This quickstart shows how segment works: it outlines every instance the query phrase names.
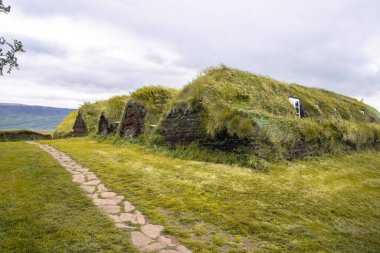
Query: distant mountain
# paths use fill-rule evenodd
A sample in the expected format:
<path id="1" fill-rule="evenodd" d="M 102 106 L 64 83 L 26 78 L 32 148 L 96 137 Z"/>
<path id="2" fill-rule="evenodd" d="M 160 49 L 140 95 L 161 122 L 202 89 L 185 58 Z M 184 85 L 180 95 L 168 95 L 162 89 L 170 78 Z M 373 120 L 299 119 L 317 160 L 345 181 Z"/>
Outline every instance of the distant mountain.
<path id="1" fill-rule="evenodd" d="M 17 129 L 40 130 L 52 130 L 71 112 L 76 109 L 35 106 L 19 104 L 4 103 L 0 103 L 0 129 L 4 130 Z"/>

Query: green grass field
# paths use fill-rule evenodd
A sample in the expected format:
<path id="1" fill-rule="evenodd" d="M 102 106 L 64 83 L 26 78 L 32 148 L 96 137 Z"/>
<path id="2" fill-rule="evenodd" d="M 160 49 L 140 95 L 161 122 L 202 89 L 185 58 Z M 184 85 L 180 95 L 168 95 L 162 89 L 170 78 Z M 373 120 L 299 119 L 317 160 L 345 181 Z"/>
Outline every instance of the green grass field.
<path id="1" fill-rule="evenodd" d="M 375 151 L 365 151 L 316 160 L 271 164 L 268 171 L 264 173 L 242 167 L 175 159 L 135 144 L 116 145 L 101 143 L 89 138 L 43 141 L 67 153 L 79 162 L 94 171 L 106 185 L 119 194 L 123 195 L 148 217 L 151 222 L 166 226 L 166 231 L 195 252 L 380 252 L 380 153 Z M 42 153 L 30 148 L 23 150 L 14 150 L 13 158 L 21 157 L 20 162 L 25 161 L 22 152 Z M 85 198 L 78 193 L 74 197 L 66 193 L 92 210 Z M 34 194 L 64 194 L 57 189 Z M 38 155 L 48 161 L 45 154 Z M 56 168 L 55 173 L 65 175 Z M 12 171 L 13 165 L 5 171 Z M 13 185 L 5 188 L 14 189 Z M 74 213 L 78 208 L 73 206 Z"/>
<path id="2" fill-rule="evenodd" d="M 115 228 L 113 222 L 96 207 L 92 203 L 90 199 L 71 180 L 71 175 L 62 168 L 48 154 L 37 147 L 23 142 L 0 143 L 0 252 L 39 252 L 136 252 L 131 245 L 129 234 Z"/>

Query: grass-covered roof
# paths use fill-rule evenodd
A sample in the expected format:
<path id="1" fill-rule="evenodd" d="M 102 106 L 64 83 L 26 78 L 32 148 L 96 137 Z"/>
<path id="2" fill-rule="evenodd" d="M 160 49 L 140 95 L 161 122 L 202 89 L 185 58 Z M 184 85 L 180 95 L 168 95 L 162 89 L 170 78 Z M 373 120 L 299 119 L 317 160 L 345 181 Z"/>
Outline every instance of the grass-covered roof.
<path id="1" fill-rule="evenodd" d="M 82 113 L 87 126 L 88 134 L 96 134 L 98 131 L 98 125 L 99 119 L 102 113 L 107 119 L 110 124 L 120 121 L 126 104 L 129 100 L 129 96 L 125 95 L 120 96 L 115 96 L 109 99 L 95 102 L 96 103 L 86 103 L 79 108 Z"/>
<path id="2" fill-rule="evenodd" d="M 171 112 L 181 111 L 188 112 L 202 112 L 203 123 L 200 127 L 204 129 L 208 137 L 198 141 L 208 144 L 214 140 L 219 142 L 223 139 L 233 138 L 242 140 L 245 145 L 245 152 L 250 152 L 260 157 L 285 157 L 289 158 L 368 147 L 380 147 L 380 120 L 379 113 L 373 108 L 355 99 L 322 89 L 305 87 L 300 85 L 281 82 L 270 78 L 231 68 L 221 66 L 205 70 L 200 76 L 183 88 L 173 101 Z M 305 117 L 299 118 L 294 107 L 289 101 L 289 97 L 298 97 Z M 171 129 L 178 132 L 170 135 L 180 137 L 180 130 Z"/>
<path id="3" fill-rule="evenodd" d="M 194 109 L 201 106 L 207 113 L 206 127 L 210 134 L 215 134 L 219 131 L 226 128 L 232 134 L 236 134 L 243 137 L 249 135 L 255 124 L 255 119 L 284 117 L 298 119 L 294 108 L 288 99 L 293 96 L 300 99 L 302 108 L 307 118 L 311 118 L 317 121 L 328 120 L 345 120 L 358 123 L 367 122 L 380 123 L 379 113 L 373 108 L 355 99 L 344 96 L 324 89 L 305 87 L 300 85 L 281 82 L 267 77 L 253 74 L 248 72 L 222 66 L 215 68 L 210 68 L 206 70 L 196 79 L 185 87 L 179 94 L 174 102 L 174 107 L 179 107 L 183 109 Z"/>
<path id="4" fill-rule="evenodd" d="M 87 102 L 82 105 L 78 110 L 73 112 L 66 117 L 56 128 L 54 133 L 54 137 L 58 138 L 72 136 L 73 132 L 73 126 L 79 110 L 81 112 L 86 124 L 87 128 L 89 134 L 94 134 L 98 132 L 98 122 L 101 114 L 103 113 L 110 123 L 113 123 L 121 120 L 121 117 L 128 99 L 128 96 L 115 96 L 109 99 L 92 103 Z"/>
<path id="5" fill-rule="evenodd" d="M 161 117 L 163 113 L 167 110 L 171 100 L 178 94 L 178 90 L 171 88 L 164 87 L 159 85 L 155 85 L 151 86 L 146 86 L 139 89 L 135 91 L 130 94 L 130 99 L 138 103 L 144 107 L 147 113 L 145 121 L 145 125 L 153 125 L 157 124 Z"/>
<path id="6" fill-rule="evenodd" d="M 355 99 L 322 89 L 305 87 L 300 85 L 281 82 L 270 78 L 231 68 L 221 66 L 207 69 L 196 79 L 179 91 L 161 86 L 149 86 L 141 88 L 133 92 L 128 96 L 119 96 L 106 100 L 93 103 L 85 103 L 80 109 L 86 122 L 88 133 L 93 134 L 97 133 L 99 116 L 103 113 L 110 123 L 121 121 L 125 113 L 127 103 L 136 103 L 144 107 L 144 133 L 149 136 L 153 129 L 151 125 L 159 125 L 158 130 L 162 129 L 166 116 L 176 111 L 195 112 L 201 111 L 202 122 L 201 127 L 207 135 L 204 143 L 210 142 L 226 135 L 245 144 L 241 152 L 265 158 L 289 158 L 370 147 L 380 147 L 380 114 L 373 108 Z M 54 136 L 64 136 L 71 132 L 76 112 L 72 112 L 57 128 Z M 304 117 L 299 118 L 293 106 L 289 101 L 289 97 L 296 97 L 300 99 Z M 181 119 L 186 121 L 186 112 Z M 179 129 L 175 136 L 182 134 Z M 171 131 L 176 131 L 178 127 L 174 127 Z"/>
<path id="7" fill-rule="evenodd" d="M 147 111 L 147 124 L 156 124 L 165 110 L 167 110 L 167 103 L 179 92 L 175 89 L 169 88 L 157 85 L 146 86 L 136 90 L 129 95 L 115 96 L 109 99 L 95 102 L 93 103 L 86 102 L 79 108 L 87 125 L 88 134 L 96 134 L 98 131 L 98 122 L 102 112 L 110 124 L 121 121 L 127 102 L 133 100 L 144 106 Z M 54 135 L 56 138 L 71 136 L 73 132 L 73 127 L 78 111 L 75 111 L 70 114 L 56 127 Z"/>

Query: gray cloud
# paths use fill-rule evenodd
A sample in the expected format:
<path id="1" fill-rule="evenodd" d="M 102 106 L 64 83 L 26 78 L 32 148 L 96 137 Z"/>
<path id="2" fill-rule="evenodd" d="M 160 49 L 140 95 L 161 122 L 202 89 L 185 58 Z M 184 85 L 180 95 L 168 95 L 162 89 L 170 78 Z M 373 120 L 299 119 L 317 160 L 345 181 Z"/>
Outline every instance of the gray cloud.
<path id="1" fill-rule="evenodd" d="M 25 56 L 21 72 L 11 77 L 22 80 L 33 80 L 41 84 L 95 94 L 124 92 L 135 89 L 145 84 L 160 83 L 175 87 L 182 87 L 204 68 L 222 63 L 286 81 L 324 88 L 355 97 L 365 96 L 376 103 L 380 95 L 380 14 L 380 2 L 375 0 L 330 0 L 312 1 L 290 0 L 282 1 L 236 0 L 180 1 L 176 0 L 106 1 L 97 0 L 59 1 L 49 1 L 9 0 L 14 12 L 7 16 L 15 15 L 25 20 L 46 20 L 41 29 L 47 29 L 52 36 L 43 36 L 37 32 L 34 36 L 16 25 L 12 35 L 22 39 L 34 57 Z M 58 28 L 68 36 L 62 37 L 49 28 L 49 21 Z M 33 29 L 40 29 L 38 23 Z M 374 105 L 380 109 L 380 102 Z"/>

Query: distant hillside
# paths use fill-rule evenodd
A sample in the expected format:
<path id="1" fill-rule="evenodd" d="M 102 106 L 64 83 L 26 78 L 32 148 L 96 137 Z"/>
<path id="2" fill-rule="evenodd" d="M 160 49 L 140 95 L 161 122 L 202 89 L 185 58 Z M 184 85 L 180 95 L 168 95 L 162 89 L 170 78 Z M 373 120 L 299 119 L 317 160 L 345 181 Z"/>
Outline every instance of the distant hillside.
<path id="1" fill-rule="evenodd" d="M 43 130 L 52 130 L 71 112 L 75 109 L 61 108 L 48 107 L 38 106 L 34 106 L 18 104 L 0 103 L 0 129 L 6 130 L 15 129 Z"/>

